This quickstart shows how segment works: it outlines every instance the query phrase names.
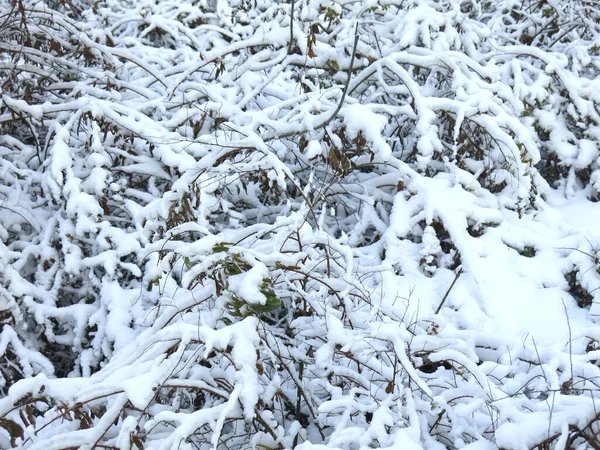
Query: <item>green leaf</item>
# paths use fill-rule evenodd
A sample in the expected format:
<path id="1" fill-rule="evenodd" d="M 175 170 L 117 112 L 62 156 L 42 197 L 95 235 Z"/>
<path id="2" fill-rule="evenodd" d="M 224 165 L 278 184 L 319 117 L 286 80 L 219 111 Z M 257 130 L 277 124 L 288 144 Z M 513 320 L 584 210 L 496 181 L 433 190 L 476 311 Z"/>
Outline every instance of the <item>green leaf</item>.
<path id="1" fill-rule="evenodd" d="M 229 242 L 223 242 L 221 243 L 215 244 L 212 249 L 214 253 L 227 252 L 229 251 L 229 248 L 236 244 Z"/>
<path id="2" fill-rule="evenodd" d="M 339 69 L 339 65 L 337 61 L 333 60 L 327 60 L 325 64 L 326 68 L 331 71 L 337 72 Z"/>
<path id="3" fill-rule="evenodd" d="M 221 319 L 225 325 L 230 326 L 228 325 L 232 325 L 233 322 L 227 317 L 223 316 L 222 318 L 221 316 Z"/>

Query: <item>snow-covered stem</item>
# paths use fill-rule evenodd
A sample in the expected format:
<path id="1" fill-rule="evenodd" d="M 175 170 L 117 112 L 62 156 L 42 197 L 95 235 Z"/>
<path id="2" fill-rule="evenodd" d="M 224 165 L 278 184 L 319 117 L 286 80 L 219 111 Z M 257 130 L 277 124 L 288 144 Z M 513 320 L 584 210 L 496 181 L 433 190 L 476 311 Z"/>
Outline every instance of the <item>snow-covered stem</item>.
<path id="1" fill-rule="evenodd" d="M 288 449 L 461 448 L 470 444 L 503 449 L 597 447 L 600 361 L 599 235 L 576 226 L 565 198 L 592 211 L 600 193 L 599 24 L 597 2 L 590 0 L 560 2 L 441 0 L 247 2 L 242 0 L 51 2 L 1 0 L 0 85 L 0 417 L 0 448 Z"/>

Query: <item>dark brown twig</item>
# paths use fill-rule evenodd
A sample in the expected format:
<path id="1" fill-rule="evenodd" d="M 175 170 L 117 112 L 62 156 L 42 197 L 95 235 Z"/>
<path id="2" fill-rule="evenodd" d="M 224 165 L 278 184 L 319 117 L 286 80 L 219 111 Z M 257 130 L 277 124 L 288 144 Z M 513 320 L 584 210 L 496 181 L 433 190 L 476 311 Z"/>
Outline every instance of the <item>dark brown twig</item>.
<path id="1" fill-rule="evenodd" d="M 452 283 L 446 292 L 443 298 L 435 312 L 435 314 L 438 314 L 449 295 L 449 294 L 457 281 L 461 275 L 463 271 L 462 267 L 456 274 L 456 275 Z"/>
<path id="2" fill-rule="evenodd" d="M 294 53 L 294 35 L 293 31 L 294 23 L 294 14 L 295 0 L 291 0 L 290 24 L 290 35 L 288 47 L 288 54 L 290 54 Z"/>

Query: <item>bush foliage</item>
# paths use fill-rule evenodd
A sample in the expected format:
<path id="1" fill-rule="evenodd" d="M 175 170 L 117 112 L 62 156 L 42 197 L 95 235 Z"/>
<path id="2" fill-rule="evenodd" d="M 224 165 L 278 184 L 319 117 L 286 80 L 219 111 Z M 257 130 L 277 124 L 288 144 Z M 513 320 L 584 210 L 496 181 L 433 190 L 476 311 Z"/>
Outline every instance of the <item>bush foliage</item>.
<path id="1" fill-rule="evenodd" d="M 557 224 L 548 201 L 556 196 L 600 200 L 600 6 L 596 0 L 380 0 L 376 1 L 116 0 L 0 0 L 0 358 L 0 447 L 39 449 L 274 449 L 461 448 L 478 442 L 486 448 L 600 448 L 598 421 L 600 336 L 597 294 L 600 241 Z M 562 317 L 566 339 L 540 342 L 494 318 L 505 308 L 517 323 L 543 321 L 546 308 Z"/>

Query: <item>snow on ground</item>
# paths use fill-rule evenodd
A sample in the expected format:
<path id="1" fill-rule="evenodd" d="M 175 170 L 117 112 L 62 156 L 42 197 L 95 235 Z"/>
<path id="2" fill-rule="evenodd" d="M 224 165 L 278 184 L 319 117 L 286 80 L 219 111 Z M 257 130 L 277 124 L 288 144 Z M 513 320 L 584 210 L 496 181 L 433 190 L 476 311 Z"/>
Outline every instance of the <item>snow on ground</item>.
<path id="1" fill-rule="evenodd" d="M 566 198 L 558 193 L 552 196 L 548 199 L 548 203 L 553 206 L 560 215 L 560 218 L 572 228 L 573 232 L 582 234 L 590 239 L 600 236 L 600 202 L 593 202 L 587 199 L 584 191 L 580 191 L 573 196 Z"/>

